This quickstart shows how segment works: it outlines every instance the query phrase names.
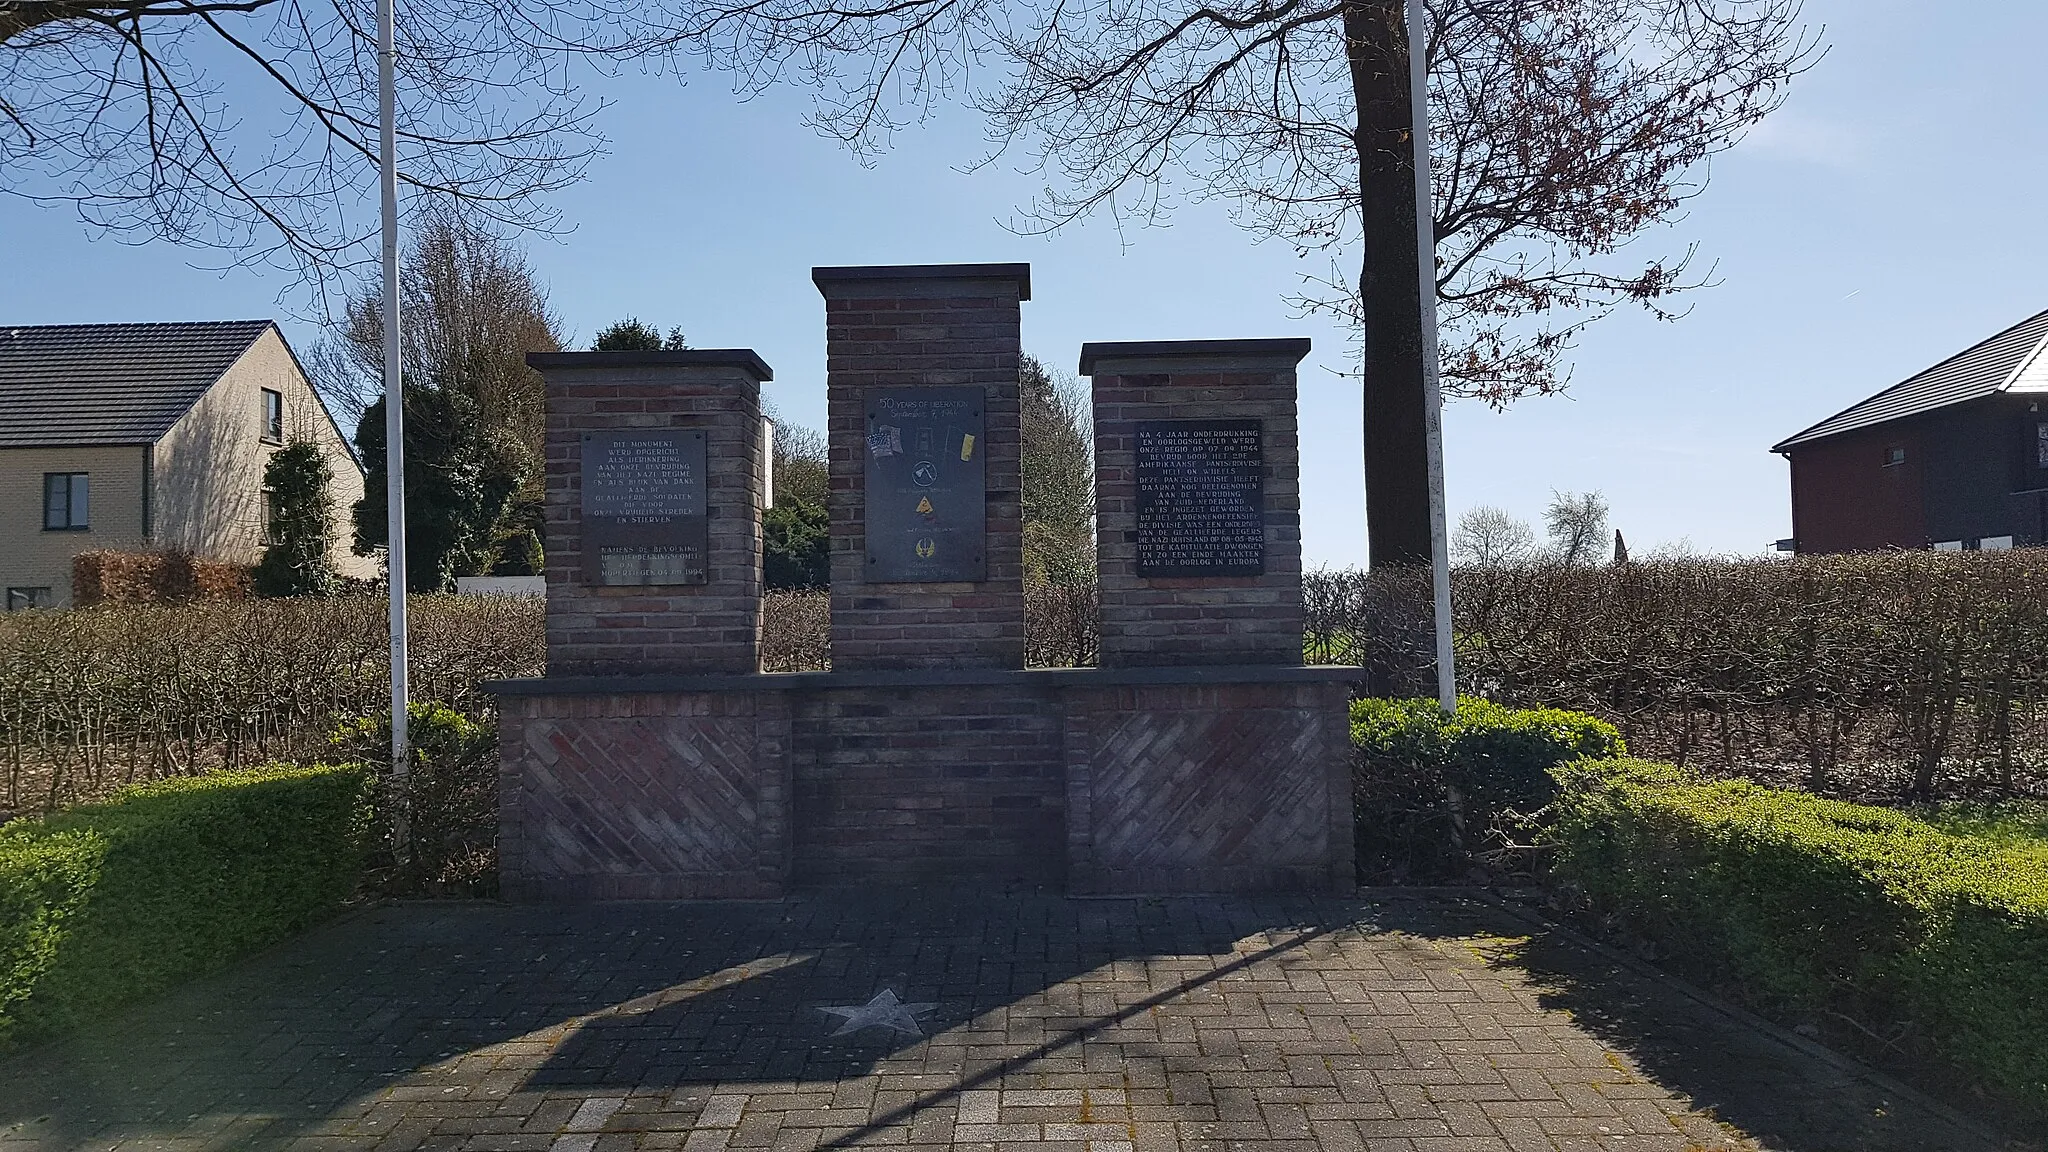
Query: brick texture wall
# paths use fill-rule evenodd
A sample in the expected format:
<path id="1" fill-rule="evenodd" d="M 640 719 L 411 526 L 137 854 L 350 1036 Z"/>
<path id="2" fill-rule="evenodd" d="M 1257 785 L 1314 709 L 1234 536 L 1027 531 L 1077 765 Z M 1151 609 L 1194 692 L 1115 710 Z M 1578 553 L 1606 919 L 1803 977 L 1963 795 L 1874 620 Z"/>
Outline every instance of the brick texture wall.
<path id="1" fill-rule="evenodd" d="M 758 671 L 761 586 L 760 496 L 765 456 L 759 413 L 759 386 L 766 369 L 751 352 L 692 351 L 665 353 L 556 353 L 529 357 L 546 379 L 546 548 L 548 669 L 551 675 Z M 581 548 L 582 435 L 587 432 L 643 428 L 688 428 L 706 431 L 709 582 L 701 585 L 593 586 L 587 580 Z"/>
<path id="2" fill-rule="evenodd" d="M 509 899 L 591 899 L 774 896 L 787 886 L 956 881 L 1108 894 L 1255 891 L 1349 891 L 1353 882 L 1346 685 L 1333 679 L 1140 683 L 1097 672 L 1012 672 L 955 684 L 929 672 L 876 676 L 738 677 L 692 690 L 507 695 L 501 710 L 501 877 Z"/>
<path id="3" fill-rule="evenodd" d="M 1350 892 L 1354 884 L 1346 686 L 1337 683 L 1251 684 L 1127 686 L 1074 691 L 1066 709 L 1066 764 L 1069 889 L 1078 894 L 1274 891 Z"/>
<path id="4" fill-rule="evenodd" d="M 509 696 L 500 703 L 500 892 L 511 900 L 761 898 L 781 895 L 788 869 L 788 701 L 778 692 L 701 692 L 664 694 Z"/>
<path id="5" fill-rule="evenodd" d="M 814 269 L 814 279 L 826 301 L 828 430 L 830 445 L 833 667 L 840 670 L 957 667 L 1022 668 L 1024 657 L 1019 388 L 1021 301 L 1028 298 L 1028 265 Z M 979 384 L 985 391 L 984 421 L 987 503 L 986 580 L 974 583 L 865 583 L 865 393 L 868 388 Z"/>
<path id="6" fill-rule="evenodd" d="M 1301 353 L 1223 356 L 1198 350 L 1182 354 L 1093 360 L 1101 662 L 1104 667 L 1206 664 L 1299 664 L 1302 658 L 1301 527 L 1295 364 Z M 1147 578 L 1137 575 L 1135 425 L 1142 420 L 1257 418 L 1263 423 L 1265 573 L 1259 576 Z"/>
<path id="7" fill-rule="evenodd" d="M 897 880 L 977 878 L 1000 883 L 1060 885 L 1064 871 L 1062 710 L 1056 693 L 1005 686 L 845 690 L 799 696 L 794 706 L 793 778 L 794 878 L 801 883 L 826 884 L 876 878 Z"/>

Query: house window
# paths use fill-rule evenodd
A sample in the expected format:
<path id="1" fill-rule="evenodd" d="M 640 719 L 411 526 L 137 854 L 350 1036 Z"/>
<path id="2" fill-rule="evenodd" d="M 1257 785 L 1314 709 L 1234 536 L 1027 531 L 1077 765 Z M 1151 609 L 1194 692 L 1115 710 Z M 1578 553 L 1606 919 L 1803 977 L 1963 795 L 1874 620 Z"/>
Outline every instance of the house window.
<path id="1" fill-rule="evenodd" d="M 45 473 L 44 529 L 50 531 L 83 531 L 89 527 L 89 473 Z"/>
<path id="2" fill-rule="evenodd" d="M 1885 465 L 1887 467 L 1902 465 L 1906 459 L 1906 450 L 1904 446 L 1895 445 L 1888 448 L 1886 452 Z"/>
<path id="3" fill-rule="evenodd" d="M 284 438 L 284 416 L 281 392 L 269 389 L 262 389 L 263 409 L 263 440 L 280 444 Z"/>
<path id="4" fill-rule="evenodd" d="M 37 587 L 8 587 L 5 594 L 6 600 L 6 610 L 10 612 L 50 607 L 52 603 L 52 589 L 46 585 Z"/>

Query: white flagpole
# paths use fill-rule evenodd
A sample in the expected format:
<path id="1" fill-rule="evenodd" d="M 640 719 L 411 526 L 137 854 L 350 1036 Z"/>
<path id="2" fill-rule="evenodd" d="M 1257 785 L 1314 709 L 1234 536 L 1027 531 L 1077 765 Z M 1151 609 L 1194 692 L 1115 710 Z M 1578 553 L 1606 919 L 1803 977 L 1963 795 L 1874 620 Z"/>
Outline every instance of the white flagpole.
<path id="1" fill-rule="evenodd" d="M 1433 597 L 1438 694 L 1441 707 L 1448 713 L 1456 708 L 1456 695 L 1443 454 L 1436 305 L 1435 251 L 1427 97 L 1427 14 L 1422 0 L 1406 0 L 1414 171 L 1422 321 L 1421 328 L 1432 555 Z"/>
<path id="2" fill-rule="evenodd" d="M 378 0 L 381 201 L 385 417 L 387 488 L 387 560 L 391 677 L 391 748 L 394 850 L 401 861 L 406 857 L 408 828 L 407 792 L 409 779 L 407 562 L 404 493 L 403 413 L 400 340 L 397 193 L 394 78 L 395 62 L 394 0 Z"/>

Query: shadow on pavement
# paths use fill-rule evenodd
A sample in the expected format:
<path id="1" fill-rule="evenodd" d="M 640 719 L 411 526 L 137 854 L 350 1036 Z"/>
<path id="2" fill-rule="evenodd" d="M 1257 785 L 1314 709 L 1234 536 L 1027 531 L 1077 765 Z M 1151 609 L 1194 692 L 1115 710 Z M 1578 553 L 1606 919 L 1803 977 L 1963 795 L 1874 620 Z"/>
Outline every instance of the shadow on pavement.
<path id="1" fill-rule="evenodd" d="M 1545 1007 L 1570 1013 L 1579 1030 L 1634 1061 L 1644 1074 L 1781 1152 L 1991 1151 L 1965 1133 L 1838 1070 L 1574 944 L 1479 901 L 1438 894 L 1345 901 L 1299 899 L 1079 901 L 1050 896 L 826 892 L 778 903 L 626 904 L 552 908 L 470 904 L 388 906 L 358 914 L 101 1026 L 0 1062 L 0 1150 L 85 1147 L 143 1133 L 190 1149 L 267 1144 L 298 1136 L 340 1136 L 337 1147 L 377 1146 L 369 1100 L 407 1100 L 407 1124 L 520 1094 L 562 1100 L 701 1091 L 697 1085 L 840 1084 L 874 1074 L 878 1064 L 913 1065 L 924 1081 L 908 1100 L 862 1113 L 841 1145 L 1024 1068 L 1083 1067 L 1083 1042 L 1172 1000 L 1190 1014 L 1256 964 L 1259 981 L 1284 981 L 1296 958 L 1323 972 L 1360 939 L 1345 928 L 1394 933 L 1357 961 L 1378 980 L 1409 981 L 1427 1002 L 1433 985 L 1402 949 L 1478 952 L 1515 988 L 1526 970 Z M 837 1038 L 826 1006 L 864 1005 L 885 987 L 907 1002 L 928 1004 L 922 1037 L 870 1029 Z"/>
<path id="2" fill-rule="evenodd" d="M 1526 939 L 1483 949 L 1495 966 L 1525 973 L 1544 1008 L 1568 1013 L 1576 1026 L 1630 1059 L 1648 1077 L 1775 1152 L 1927 1152 L 1936 1148 L 1970 1152 L 2038 1147 L 2011 1137 L 1987 1140 L 1850 1069 L 1819 1059 L 1768 1033 L 1697 1001 L 1672 984 L 1588 947 L 1569 934 L 1532 925 L 1502 913 L 1498 921 L 1502 935 Z M 1988 1118 L 1977 1118 L 1985 1130 L 1995 1127 Z"/>
<path id="3" fill-rule="evenodd" d="M 388 906 L 350 917 L 113 1020 L 0 1062 L 0 1148 L 31 1136 L 39 1146 L 81 1147 L 103 1132 L 172 1128 L 216 1146 L 314 1131 L 343 1104 L 393 1088 L 431 1100 L 433 1072 L 480 1049 L 528 1040 L 547 1057 L 534 1068 L 501 1074 L 491 1091 L 591 1091 L 754 1080 L 834 1082 L 870 1073 L 878 1062 L 927 1039 L 872 1029 L 836 1040 L 824 1006 L 864 1004 L 886 986 L 907 1001 L 936 1004 L 921 1020 L 927 1035 L 949 1030 L 1114 962 L 1152 955 L 1230 956 L 1239 941 L 1351 908 L 1305 901 L 1085 902 L 1049 896 L 978 898 L 968 893 L 819 895 L 780 903 L 618 904 L 552 908 L 473 904 Z M 960 1074 L 1000 1062 L 977 1051 L 1008 1039 L 967 1030 L 955 1051 Z M 1085 1025 L 1078 996 L 1054 1009 Z"/>

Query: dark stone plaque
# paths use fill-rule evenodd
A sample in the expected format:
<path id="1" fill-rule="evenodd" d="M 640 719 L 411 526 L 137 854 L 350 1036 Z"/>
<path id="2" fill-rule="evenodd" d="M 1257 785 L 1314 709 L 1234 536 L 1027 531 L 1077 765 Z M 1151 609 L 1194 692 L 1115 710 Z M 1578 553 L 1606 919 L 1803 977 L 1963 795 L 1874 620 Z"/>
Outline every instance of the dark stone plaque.
<path id="1" fill-rule="evenodd" d="M 866 582 L 976 582 L 986 579 L 986 486 L 983 388 L 977 387 L 872 388 L 866 393 L 865 474 Z"/>
<path id="2" fill-rule="evenodd" d="M 585 433 L 582 438 L 582 545 L 586 577 L 592 585 L 657 585 L 708 583 L 707 463 L 705 433 L 700 430 L 650 429 Z"/>
<path id="3" fill-rule="evenodd" d="M 1141 577 L 1251 576 L 1264 573 L 1263 451 L 1261 422 L 1256 419 L 1142 421 L 1136 424 L 1137 570 Z"/>

